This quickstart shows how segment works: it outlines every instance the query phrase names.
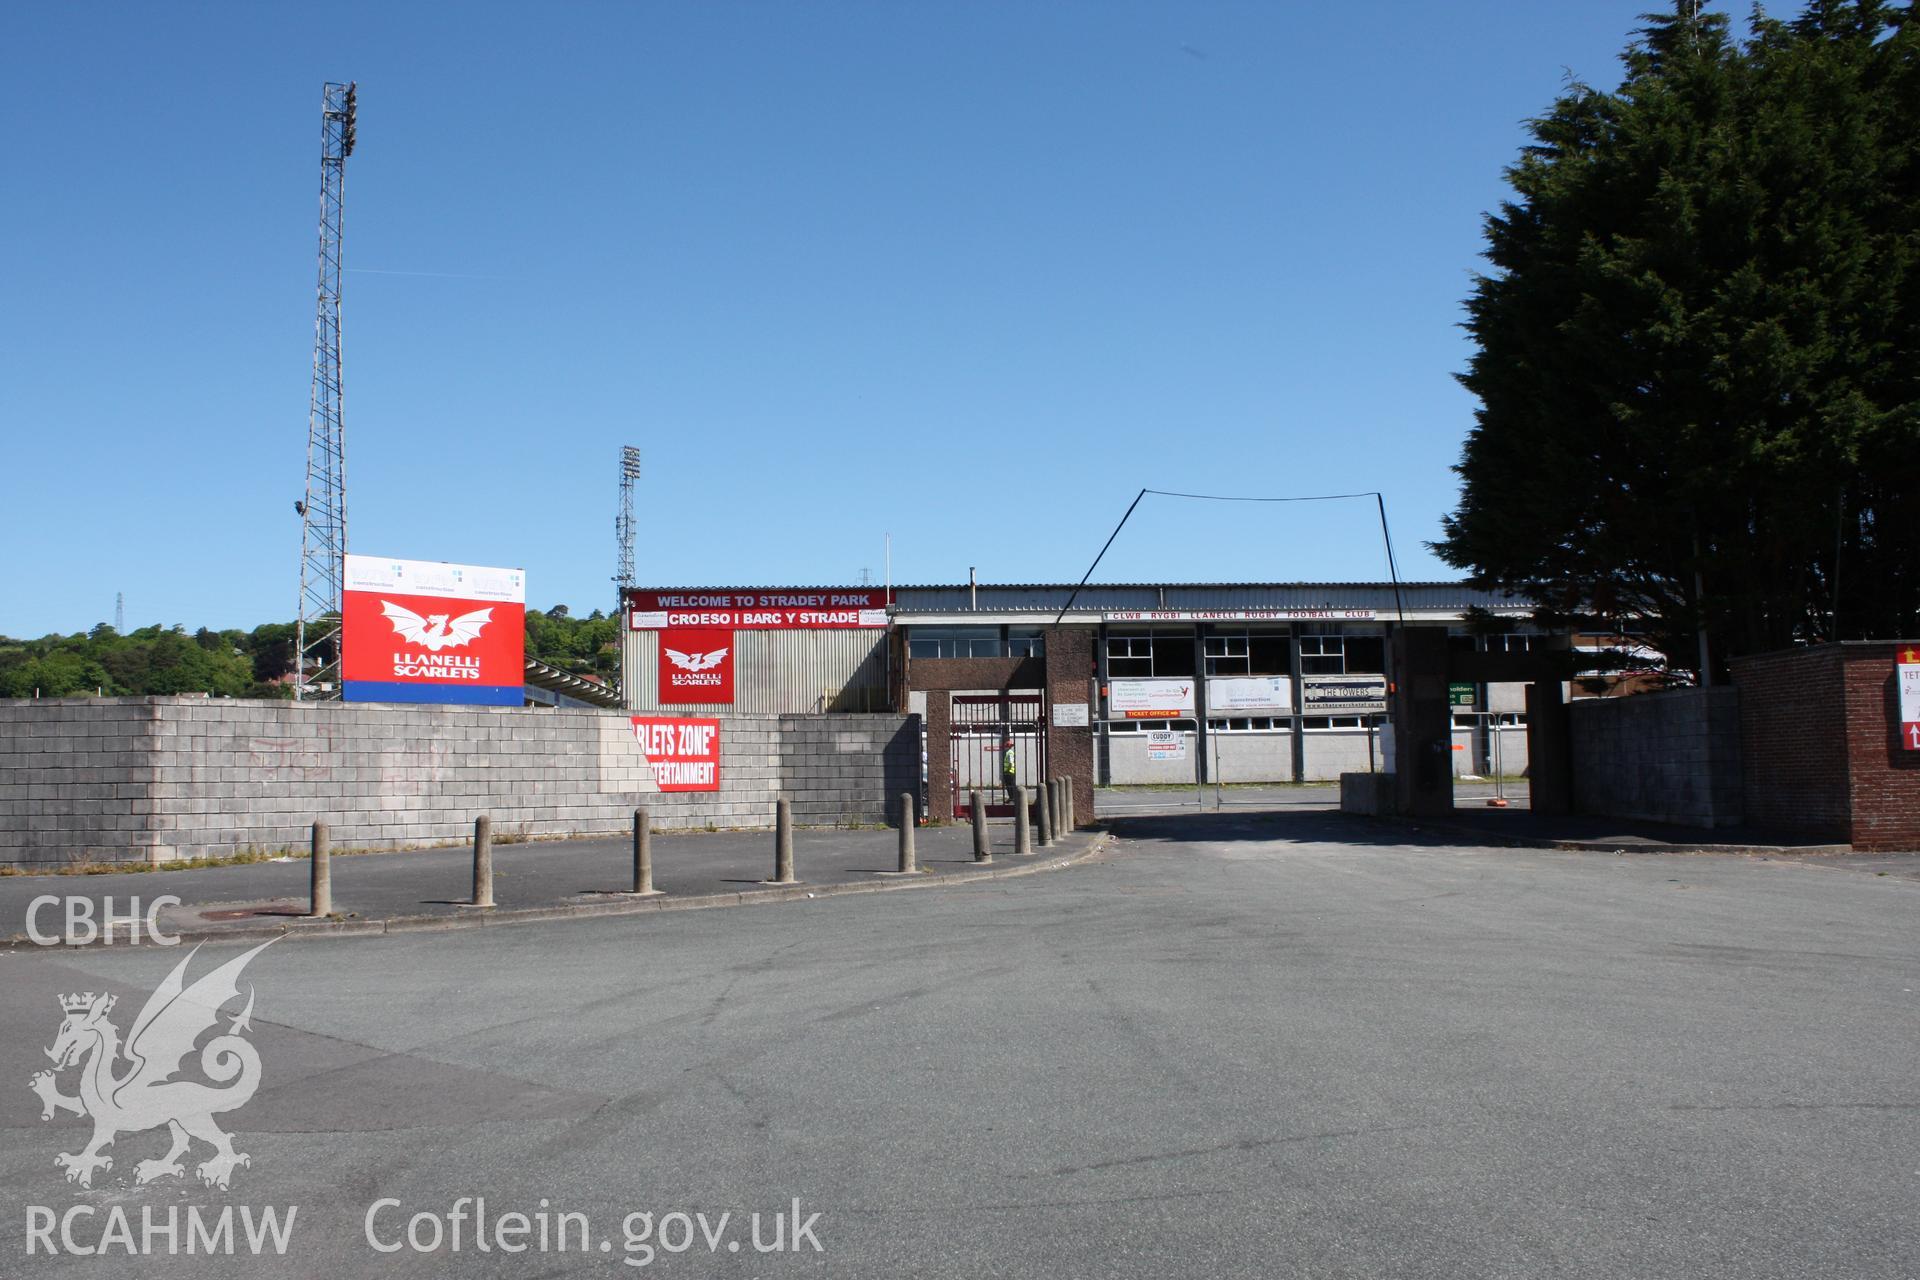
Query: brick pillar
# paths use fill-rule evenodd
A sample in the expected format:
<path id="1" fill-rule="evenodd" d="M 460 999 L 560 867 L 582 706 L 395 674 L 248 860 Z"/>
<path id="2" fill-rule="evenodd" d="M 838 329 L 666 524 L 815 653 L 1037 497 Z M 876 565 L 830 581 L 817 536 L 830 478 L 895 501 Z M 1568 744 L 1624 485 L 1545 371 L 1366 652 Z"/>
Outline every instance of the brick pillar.
<path id="1" fill-rule="evenodd" d="M 1396 812 L 1412 816 L 1445 815 L 1453 811 L 1452 768 L 1452 718 L 1448 698 L 1447 637 L 1443 627 L 1395 627 L 1392 637 L 1391 668 L 1395 763 L 1394 780 Z"/>
<path id="2" fill-rule="evenodd" d="M 927 775 L 929 820 L 938 823 L 952 822 L 953 818 L 951 735 L 952 711 L 951 693 L 943 690 L 926 691 L 927 709 Z"/>
<path id="3" fill-rule="evenodd" d="M 1539 679 L 1529 684 L 1526 691 L 1528 753 L 1529 757 L 1529 805 L 1532 813 L 1562 817 L 1573 812 L 1572 752 L 1572 731 L 1570 715 L 1559 679 Z"/>
<path id="4" fill-rule="evenodd" d="M 1047 726 L 1049 767 L 1054 776 L 1071 776 L 1074 790 L 1073 811 L 1077 819 L 1089 824 L 1094 819 L 1093 771 L 1094 747 L 1092 726 L 1093 632 L 1084 628 L 1049 628 L 1044 633 L 1046 684 L 1049 722 Z M 1064 726 L 1054 723 L 1053 707 L 1078 704 L 1087 709 L 1087 724 Z"/>
<path id="5" fill-rule="evenodd" d="M 1909 650 L 1920 656 L 1920 641 L 1858 642 L 1839 644 L 1843 683 L 1849 820 L 1847 837 L 1855 850 L 1912 850 L 1920 847 L 1920 752 L 1903 743 L 1895 666 Z"/>

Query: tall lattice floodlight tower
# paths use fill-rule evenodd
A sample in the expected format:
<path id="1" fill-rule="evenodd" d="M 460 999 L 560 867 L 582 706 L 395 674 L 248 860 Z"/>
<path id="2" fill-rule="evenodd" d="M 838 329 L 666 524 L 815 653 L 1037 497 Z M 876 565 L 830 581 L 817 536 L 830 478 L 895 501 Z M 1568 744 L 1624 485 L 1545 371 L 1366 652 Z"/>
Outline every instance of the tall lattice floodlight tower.
<path id="1" fill-rule="evenodd" d="M 342 585 L 347 544 L 342 388 L 341 290 L 345 161 L 354 149 L 356 137 L 356 85 L 327 82 L 323 89 L 321 175 L 316 312 L 305 497 L 295 506 L 303 519 L 295 685 L 295 699 L 338 696 Z"/>
<path id="2" fill-rule="evenodd" d="M 634 485 L 640 474 L 640 449 L 632 446 L 623 446 L 621 454 L 618 508 L 615 521 L 617 570 L 615 578 L 618 593 L 617 610 L 624 609 L 627 591 L 635 585 L 634 555 L 636 530 L 633 505 Z"/>

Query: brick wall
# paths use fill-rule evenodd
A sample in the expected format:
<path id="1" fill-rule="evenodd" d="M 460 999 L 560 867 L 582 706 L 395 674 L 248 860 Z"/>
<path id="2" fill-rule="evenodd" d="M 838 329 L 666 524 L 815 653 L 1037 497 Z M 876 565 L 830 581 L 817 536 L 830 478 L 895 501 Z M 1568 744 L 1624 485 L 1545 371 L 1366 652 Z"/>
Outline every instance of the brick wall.
<path id="1" fill-rule="evenodd" d="M 1741 697 L 1740 725 L 1744 806 L 1749 823 L 1834 843 L 1850 839 L 1851 809 L 1842 709 L 1841 650 L 1837 645 L 1737 658 L 1729 664 Z"/>
<path id="2" fill-rule="evenodd" d="M 1845 737 L 1851 822 L 1850 843 L 1861 850 L 1920 850 L 1920 752 L 1901 749 L 1894 668 L 1897 652 L 1912 644 L 1840 644 L 1846 713 Z"/>
<path id="3" fill-rule="evenodd" d="M 1742 695 L 1741 731 L 1748 819 L 1866 850 L 1920 850 L 1920 753 L 1900 750 L 1894 687 L 1895 654 L 1910 642 L 1847 642 L 1736 659 L 1730 666 Z"/>
<path id="4" fill-rule="evenodd" d="M 1742 821 L 1740 712 L 1741 694 L 1731 687 L 1677 690 L 1617 698 L 1579 699 L 1570 703 L 1573 799 L 1575 812 L 1705 827 L 1734 826 Z"/>
<path id="5" fill-rule="evenodd" d="M 1048 628 L 1043 631 L 1045 647 L 1045 676 L 1050 708 L 1064 704 L 1087 703 L 1091 720 L 1098 704 L 1094 692 L 1093 635 L 1089 630 L 1074 628 Z M 1075 822 L 1084 825 L 1094 821 L 1095 805 L 1093 789 L 1094 737 L 1091 726 L 1065 726 L 1053 723 L 1048 726 L 1048 763 L 1051 776 L 1072 778 Z"/>
<path id="6" fill-rule="evenodd" d="M 155 860 L 304 845 L 313 818 L 328 818 L 336 847 L 385 847 L 463 839 L 478 813 L 491 813 L 496 833 L 537 837 L 624 831 L 635 804 L 646 803 L 659 827 L 771 825 L 777 795 L 793 798 L 797 822 L 883 822 L 886 794 L 918 785 L 918 728 L 913 716 L 875 715 L 721 717 L 720 791 L 660 794 L 626 717 L 602 712 L 326 703 L 304 704 L 175 698 L 130 699 L 0 700 L 0 863 Z"/>

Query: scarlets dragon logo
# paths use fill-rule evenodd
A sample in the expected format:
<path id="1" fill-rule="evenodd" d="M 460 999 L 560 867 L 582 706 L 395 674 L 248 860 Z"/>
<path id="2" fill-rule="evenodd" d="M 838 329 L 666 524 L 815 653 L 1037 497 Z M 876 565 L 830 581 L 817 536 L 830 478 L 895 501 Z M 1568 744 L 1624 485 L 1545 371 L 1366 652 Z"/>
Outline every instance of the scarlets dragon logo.
<path id="1" fill-rule="evenodd" d="M 676 667 L 688 672 L 702 672 L 718 667 L 729 651 L 726 647 L 703 653 L 688 653 L 668 647 L 664 650 L 670 662 Z"/>
<path id="2" fill-rule="evenodd" d="M 464 647 L 478 637 L 491 618 L 492 607 L 477 610 L 455 617 L 445 614 L 431 614 L 423 616 L 387 600 L 381 600 L 382 612 L 391 622 L 397 634 L 406 640 L 437 653 L 441 648 Z"/>

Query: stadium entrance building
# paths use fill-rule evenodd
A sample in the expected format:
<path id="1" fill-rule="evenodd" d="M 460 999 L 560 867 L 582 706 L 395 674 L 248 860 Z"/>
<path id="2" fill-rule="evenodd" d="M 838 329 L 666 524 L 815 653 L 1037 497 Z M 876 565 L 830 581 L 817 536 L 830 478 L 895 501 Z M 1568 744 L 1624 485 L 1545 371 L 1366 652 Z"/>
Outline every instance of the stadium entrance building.
<path id="1" fill-rule="evenodd" d="M 1529 602 L 1452 583 L 1216 584 L 995 585 L 973 583 L 947 586 L 645 589 L 627 596 L 622 685 L 631 711 L 674 714 L 900 711 L 920 714 L 926 735 L 927 813 L 938 819 L 964 813 L 970 791 L 1002 803 L 1008 786 L 1065 773 L 1098 785 L 1305 782 L 1389 767 L 1393 634 L 1401 628 L 1444 639 L 1449 653 L 1524 654 L 1564 642 L 1533 627 Z M 1450 684 L 1452 774 L 1523 773 L 1529 763 L 1523 682 Z"/>

